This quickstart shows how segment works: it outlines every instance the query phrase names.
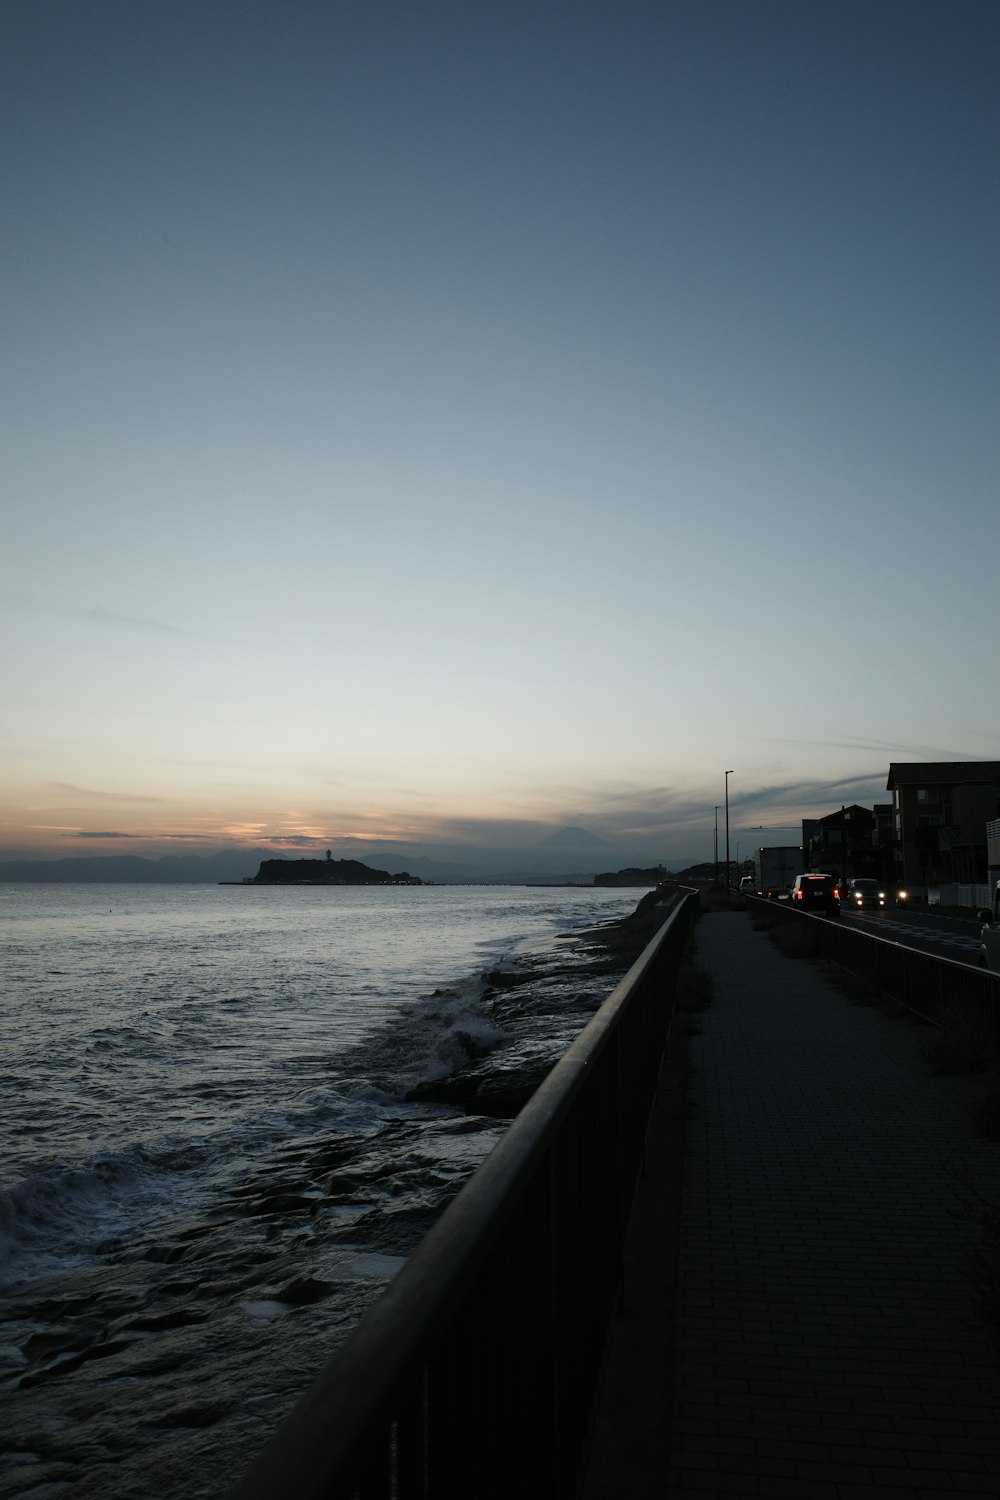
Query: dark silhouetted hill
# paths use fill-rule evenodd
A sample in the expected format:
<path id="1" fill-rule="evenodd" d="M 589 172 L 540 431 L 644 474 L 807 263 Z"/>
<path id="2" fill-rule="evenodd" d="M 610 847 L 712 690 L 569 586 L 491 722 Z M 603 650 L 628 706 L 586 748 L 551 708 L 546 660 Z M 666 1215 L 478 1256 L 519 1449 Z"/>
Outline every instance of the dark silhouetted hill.
<path id="1" fill-rule="evenodd" d="M 594 876 L 593 882 L 594 886 L 611 887 L 656 886 L 668 877 L 668 871 L 662 866 L 645 868 L 630 867 L 614 872 L 605 872 Z"/>
<path id="2" fill-rule="evenodd" d="M 373 868 L 355 860 L 311 859 L 287 860 L 270 858 L 263 861 L 252 883 L 258 885 L 320 884 L 329 885 L 421 884 L 420 880 L 405 873 L 394 875 L 384 870 Z"/>

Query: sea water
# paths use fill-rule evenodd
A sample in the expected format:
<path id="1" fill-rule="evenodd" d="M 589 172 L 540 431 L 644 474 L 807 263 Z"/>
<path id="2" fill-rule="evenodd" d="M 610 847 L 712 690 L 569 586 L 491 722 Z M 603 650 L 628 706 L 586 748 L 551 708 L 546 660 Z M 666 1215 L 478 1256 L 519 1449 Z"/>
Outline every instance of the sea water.
<path id="1" fill-rule="evenodd" d="M 205 1475 L 244 1451 L 248 1402 L 287 1402 L 308 1361 L 356 1318 L 507 1124 L 406 1100 L 410 1090 L 504 1046 L 504 1023 L 483 1001 L 483 973 L 532 957 L 565 933 L 630 913 L 636 892 L 575 887 L 265 887 L 0 884 L 0 1142 L 0 1315 L 0 1395 L 24 1422 L 11 1463 L 0 1467 L 0 1496 L 28 1494 L 35 1483 L 69 1483 L 82 1495 L 138 1494 L 154 1450 L 160 1495 L 201 1493 L 191 1477 L 192 1427 Z M 191 1416 L 191 1385 L 205 1395 L 197 1417 Z M 116 1438 L 102 1424 L 111 1394 Z M 255 1384 L 247 1371 L 261 1361 L 269 1373 Z"/>
<path id="2" fill-rule="evenodd" d="M 0 1034 L 2 1041 L 0 1260 L 7 1280 L 94 1257 L 109 1232 L 138 1232 L 165 1202 L 172 1212 L 203 1198 L 250 1158 L 301 1132 L 369 1126 L 413 1084 L 455 1066 L 470 1030 L 489 1042 L 490 1024 L 477 1009 L 482 974 L 524 943 L 632 908 L 635 894 L 606 889 L 523 887 L 246 887 L 0 884 Z"/>

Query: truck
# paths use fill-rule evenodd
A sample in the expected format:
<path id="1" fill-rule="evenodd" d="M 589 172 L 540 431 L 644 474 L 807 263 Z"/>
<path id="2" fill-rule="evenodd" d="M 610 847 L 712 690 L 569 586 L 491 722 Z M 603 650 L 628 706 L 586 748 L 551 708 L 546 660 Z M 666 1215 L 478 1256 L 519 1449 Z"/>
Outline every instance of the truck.
<path id="1" fill-rule="evenodd" d="M 757 895 L 774 899 L 786 893 L 797 875 L 803 872 L 803 855 L 801 846 L 773 846 L 758 848 L 754 854 L 754 867 Z"/>
<path id="2" fill-rule="evenodd" d="M 1000 973 L 1000 881 L 997 881 L 993 894 L 992 905 L 990 909 L 979 910 L 978 916 L 983 925 L 980 937 L 979 966 Z"/>

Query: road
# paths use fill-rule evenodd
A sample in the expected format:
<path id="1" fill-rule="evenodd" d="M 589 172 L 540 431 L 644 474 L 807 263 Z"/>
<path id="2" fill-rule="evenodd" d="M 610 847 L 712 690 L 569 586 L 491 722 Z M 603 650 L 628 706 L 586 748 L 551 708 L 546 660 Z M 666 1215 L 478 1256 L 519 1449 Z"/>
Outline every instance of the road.
<path id="1" fill-rule="evenodd" d="M 935 915 L 925 911 L 888 908 L 881 911 L 854 912 L 842 908 L 841 921 L 852 924 L 879 937 L 964 963 L 978 964 L 981 925 L 973 914 L 966 916 Z"/>

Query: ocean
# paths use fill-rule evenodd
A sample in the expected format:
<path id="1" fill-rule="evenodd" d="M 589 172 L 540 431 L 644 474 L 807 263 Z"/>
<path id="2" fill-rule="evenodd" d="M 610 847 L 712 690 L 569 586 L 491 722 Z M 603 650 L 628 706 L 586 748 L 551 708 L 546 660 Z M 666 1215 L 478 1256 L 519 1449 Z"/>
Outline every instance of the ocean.
<path id="1" fill-rule="evenodd" d="M 0 884 L 2 1075 L 0 1210 L 0 1418 L 8 1440 L 0 1455 L 0 1498 L 36 1494 L 179 1500 L 223 1492 L 500 1135 L 524 1091 L 558 1057 L 607 994 L 624 964 L 584 935 L 635 910 L 636 891 L 565 887 L 248 887 Z"/>

